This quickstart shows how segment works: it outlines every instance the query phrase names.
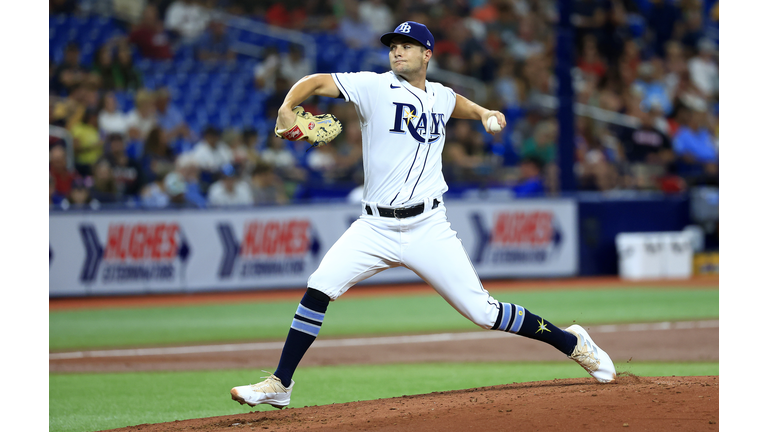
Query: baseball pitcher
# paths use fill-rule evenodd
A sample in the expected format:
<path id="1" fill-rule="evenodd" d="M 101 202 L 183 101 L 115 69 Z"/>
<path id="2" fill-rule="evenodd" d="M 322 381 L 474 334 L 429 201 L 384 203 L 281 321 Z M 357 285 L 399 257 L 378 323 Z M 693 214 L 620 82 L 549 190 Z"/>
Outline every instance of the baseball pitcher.
<path id="1" fill-rule="evenodd" d="M 446 136 L 446 125 L 451 118 L 480 120 L 488 133 L 495 134 L 507 125 L 503 113 L 485 109 L 443 85 L 426 81 L 427 66 L 433 54 L 434 38 L 425 25 L 408 20 L 380 38 L 389 51 L 391 71 L 379 74 L 371 72 L 316 74 L 302 78 L 290 90 L 278 112 L 275 133 L 288 140 L 304 139 L 316 146 L 327 144 L 341 131 L 341 124 L 331 115 L 314 116 L 304 111 L 299 105 L 312 95 L 340 98 L 355 105 L 361 126 L 365 179 L 361 215 L 328 251 L 317 269 L 308 279 L 308 288 L 296 311 L 276 371 L 262 382 L 233 388 L 230 393 L 233 400 L 250 405 L 267 404 L 280 408 L 288 406 L 295 383 L 291 378 L 303 356 L 318 335 L 330 301 L 336 300 L 352 286 L 388 268 L 404 266 L 416 273 L 461 314 L 482 328 L 513 333 L 548 343 L 579 364 L 600 383 L 615 381 L 615 368 L 608 354 L 597 346 L 582 327 L 575 325 L 563 330 L 519 305 L 497 301 L 484 289 L 456 232 L 451 229 L 442 195 L 448 190 L 442 174 L 441 158 Z"/>

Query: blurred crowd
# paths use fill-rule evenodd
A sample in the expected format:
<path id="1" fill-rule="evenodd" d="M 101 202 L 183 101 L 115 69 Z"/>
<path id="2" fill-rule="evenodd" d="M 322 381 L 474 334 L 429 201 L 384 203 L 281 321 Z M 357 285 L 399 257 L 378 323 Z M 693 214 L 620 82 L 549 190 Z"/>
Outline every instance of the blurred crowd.
<path id="1" fill-rule="evenodd" d="M 559 19 L 556 0 L 369 0 L 360 2 L 344 0 L 217 0 L 97 1 L 51 0 L 50 14 L 108 13 L 120 19 L 126 30 L 97 48 L 89 65 L 82 61 L 81 48 L 75 41 L 67 45 L 61 62 L 50 62 L 49 124 L 68 129 L 74 141 L 74 164 L 69 163 L 64 140 L 50 137 L 50 204 L 63 207 L 122 203 L 146 207 L 286 204 L 307 197 L 306 190 L 317 185 L 340 185 L 351 190 L 350 197 L 359 199 L 359 186 L 363 181 L 361 133 L 353 105 L 312 97 L 304 106 L 310 112 L 332 112 L 344 123 L 344 131 L 331 145 L 309 149 L 309 143 L 283 141 L 257 126 L 190 128 L 169 88 L 146 88 L 136 59 L 170 60 L 177 49 L 193 47 L 195 59 L 215 65 L 234 61 L 237 55 L 219 11 L 310 34 L 334 33 L 351 49 L 383 50 L 378 37 L 406 19 L 425 23 L 436 37 L 435 54 L 430 67 L 476 78 L 486 86 L 489 97 L 484 106 L 505 112 L 509 123 L 505 132 L 491 137 L 475 122 L 453 120 L 448 126 L 443 171 L 451 189 L 500 187 L 519 197 L 558 194 L 558 123 L 553 110 L 541 104 L 541 96 L 557 96 L 555 44 Z M 575 170 L 579 190 L 658 190 L 676 194 L 696 184 L 718 184 L 718 45 L 710 30 L 718 21 L 717 2 L 702 0 L 578 0 L 573 2 L 574 46 L 574 86 L 576 102 L 636 123 L 577 115 L 575 126 Z M 247 90 L 266 95 L 263 102 L 269 125 L 288 90 L 299 78 L 313 72 L 299 45 L 282 52 L 265 46 Z M 131 94 L 132 109 L 123 111 L 116 95 Z"/>

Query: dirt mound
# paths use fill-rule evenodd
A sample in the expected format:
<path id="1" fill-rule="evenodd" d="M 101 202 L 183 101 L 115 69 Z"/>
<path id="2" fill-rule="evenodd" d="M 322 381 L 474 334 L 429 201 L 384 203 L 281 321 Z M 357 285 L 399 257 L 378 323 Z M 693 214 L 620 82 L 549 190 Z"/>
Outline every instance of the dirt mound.
<path id="1" fill-rule="evenodd" d="M 250 413 L 122 428 L 114 431 L 267 431 L 442 431 L 492 430 L 601 431 L 617 430 L 652 431 L 664 430 L 691 431 L 719 430 L 719 377 L 639 377 L 623 373 L 614 384 L 598 384 L 590 379 L 572 379 L 524 383 L 367 401 Z"/>

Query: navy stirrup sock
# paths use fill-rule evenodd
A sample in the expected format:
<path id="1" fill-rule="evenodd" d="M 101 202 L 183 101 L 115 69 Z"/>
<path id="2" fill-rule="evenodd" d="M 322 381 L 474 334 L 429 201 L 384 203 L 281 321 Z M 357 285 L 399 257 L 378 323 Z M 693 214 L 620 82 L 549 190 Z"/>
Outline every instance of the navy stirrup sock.
<path id="1" fill-rule="evenodd" d="M 318 335 L 330 300 L 327 295 L 317 290 L 309 288 L 300 302 L 288 333 L 277 369 L 274 374 L 286 388 L 290 386 L 293 374 L 304 355 Z"/>
<path id="2" fill-rule="evenodd" d="M 499 302 L 501 307 L 495 324 L 491 329 L 509 332 L 548 343 L 567 355 L 571 355 L 578 341 L 576 336 L 560 329 L 549 322 L 518 305 Z"/>

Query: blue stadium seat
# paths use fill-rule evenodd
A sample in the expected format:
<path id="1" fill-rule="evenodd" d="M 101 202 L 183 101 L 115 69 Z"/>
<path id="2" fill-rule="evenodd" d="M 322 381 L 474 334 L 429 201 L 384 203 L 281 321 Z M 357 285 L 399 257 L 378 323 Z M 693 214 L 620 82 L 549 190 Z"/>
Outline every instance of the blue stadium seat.
<path id="1" fill-rule="evenodd" d="M 188 74 L 195 70 L 195 63 L 192 59 L 184 60 L 178 60 L 174 59 L 174 69 L 178 72 L 184 72 Z"/>
<path id="2" fill-rule="evenodd" d="M 92 63 L 95 50 L 94 44 L 90 43 L 91 42 L 87 42 L 81 45 L 80 55 L 80 59 L 81 65 L 89 65 Z"/>
<path id="3" fill-rule="evenodd" d="M 196 135 L 200 135 L 202 131 L 202 126 L 200 122 L 198 120 L 196 116 L 192 116 L 194 117 L 186 118 L 186 122 L 190 130 L 193 131 Z"/>
<path id="4" fill-rule="evenodd" d="M 116 101 L 118 106 L 121 111 L 126 112 L 130 111 L 134 106 L 134 95 L 132 92 L 124 91 L 115 91 L 114 93 Z"/>
<path id="5" fill-rule="evenodd" d="M 149 89 L 153 89 L 158 88 L 158 85 L 153 75 L 144 75 L 142 79 L 143 83 L 143 87 L 145 87 Z"/>
<path id="6" fill-rule="evenodd" d="M 57 28 L 62 26 L 66 23 L 67 17 L 66 15 L 58 14 L 54 15 L 49 15 L 49 28 L 52 27 L 57 27 Z"/>
<path id="7" fill-rule="evenodd" d="M 223 101 L 224 95 L 224 94 L 223 90 L 219 87 L 212 87 L 208 93 L 207 94 L 207 99 L 216 102 Z"/>
<path id="8" fill-rule="evenodd" d="M 176 48 L 174 55 L 174 60 L 179 61 L 194 61 L 194 50 L 191 46 L 187 45 L 181 45 Z"/>
<path id="9" fill-rule="evenodd" d="M 236 115 L 232 115 L 230 118 L 229 127 L 234 128 L 232 129 L 242 130 L 244 126 L 243 120 L 241 115 L 237 114 Z"/>
<path id="10" fill-rule="evenodd" d="M 146 74 L 151 70 L 153 66 L 151 61 L 143 58 L 137 62 L 134 63 L 134 65 L 142 74 Z"/>

